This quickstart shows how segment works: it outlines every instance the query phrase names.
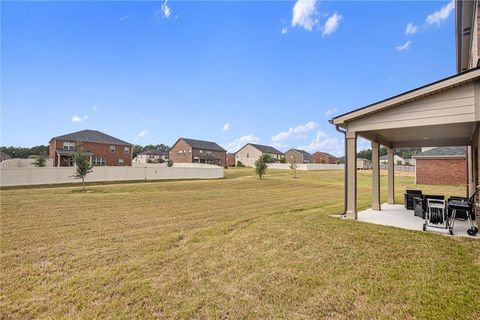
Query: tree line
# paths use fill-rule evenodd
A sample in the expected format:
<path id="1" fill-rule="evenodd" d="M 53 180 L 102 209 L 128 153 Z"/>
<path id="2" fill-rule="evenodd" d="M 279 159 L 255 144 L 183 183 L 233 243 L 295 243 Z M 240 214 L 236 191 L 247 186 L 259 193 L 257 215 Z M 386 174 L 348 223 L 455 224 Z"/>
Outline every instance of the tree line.
<path id="1" fill-rule="evenodd" d="M 394 153 L 404 159 L 410 159 L 414 156 L 420 153 L 421 153 L 421 148 L 396 148 L 395 150 L 394 148 Z M 372 152 L 373 151 L 371 149 L 363 150 L 357 153 L 357 158 L 362 158 L 370 160 L 372 160 Z M 387 155 L 387 148 L 385 147 L 380 147 L 379 150 L 379 155 L 380 157 L 386 155 Z"/>

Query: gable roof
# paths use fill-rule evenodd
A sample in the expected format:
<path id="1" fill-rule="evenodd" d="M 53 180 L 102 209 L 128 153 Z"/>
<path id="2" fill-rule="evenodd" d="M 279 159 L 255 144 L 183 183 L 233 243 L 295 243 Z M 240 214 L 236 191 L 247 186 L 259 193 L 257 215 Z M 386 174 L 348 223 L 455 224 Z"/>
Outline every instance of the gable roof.
<path id="1" fill-rule="evenodd" d="M 326 152 L 316 151 L 318 152 L 313 153 L 315 154 L 318 153 L 326 156 L 332 158 L 337 159 L 341 159 L 336 157 L 335 156 L 330 154 Z"/>
<path id="2" fill-rule="evenodd" d="M 415 158 L 436 158 L 434 157 L 443 158 L 450 158 L 448 157 L 455 158 L 465 158 L 466 156 L 466 147 L 436 147 L 438 148 L 433 148 L 423 152 L 415 156 L 412 157 Z"/>
<path id="3" fill-rule="evenodd" d="M 78 142 L 91 142 L 108 144 L 125 145 L 133 145 L 129 143 L 96 130 L 83 130 L 60 136 L 54 137 L 49 141 L 56 140 L 70 140 Z"/>
<path id="4" fill-rule="evenodd" d="M 284 153 L 280 151 L 273 147 L 264 145 L 249 143 L 246 144 L 246 145 L 239 149 L 236 153 L 237 153 L 244 148 L 249 145 L 253 146 L 255 148 L 263 153 L 275 154 L 284 155 Z"/>
<path id="5" fill-rule="evenodd" d="M 179 138 L 175 144 L 174 145 L 178 143 L 179 139 L 184 141 L 191 147 L 195 149 L 209 150 L 216 151 L 226 152 L 226 150 L 214 142 L 185 138 Z"/>
<path id="6" fill-rule="evenodd" d="M 293 149 L 291 149 L 288 151 L 292 150 L 297 152 L 301 154 L 305 157 L 312 157 L 312 154 L 311 154 L 304 150 L 292 148 Z"/>
<path id="7" fill-rule="evenodd" d="M 155 155 L 162 156 L 166 154 L 166 152 L 156 149 L 151 149 L 147 150 L 143 152 L 139 153 L 139 155 Z"/>
<path id="8" fill-rule="evenodd" d="M 347 122 L 359 118 L 364 117 L 370 114 L 382 111 L 396 106 L 402 104 L 442 91 L 468 83 L 472 82 L 480 77 L 480 67 L 478 67 L 437 81 L 411 90 L 383 100 L 368 105 L 340 115 L 329 120 L 329 123 L 340 126 L 345 126 L 345 122 Z"/>
<path id="9" fill-rule="evenodd" d="M 2 151 L 0 151 L 0 156 L 3 158 L 9 158 L 12 157 L 8 154 Z"/>

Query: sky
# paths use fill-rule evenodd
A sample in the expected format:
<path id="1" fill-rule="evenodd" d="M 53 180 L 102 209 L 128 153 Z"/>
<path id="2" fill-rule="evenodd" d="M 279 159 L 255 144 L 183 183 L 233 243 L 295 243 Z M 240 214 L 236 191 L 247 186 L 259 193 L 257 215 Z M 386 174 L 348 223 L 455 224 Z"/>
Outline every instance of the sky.
<path id="1" fill-rule="evenodd" d="M 312 0 L 291 1 L 229 1 L 41 2 L 1 1 L 1 117 L 0 144 L 26 147 L 48 143 L 52 137 L 86 129 L 98 130 L 134 144 L 173 144 L 180 137 L 215 141 L 232 153 L 248 142 L 271 145 L 283 151 L 293 148 L 328 152 L 338 156 L 343 155 L 343 137 L 328 121 L 331 117 L 454 74 L 455 60 L 454 6 L 452 1 L 318 1 Z M 367 141 L 359 141 L 359 150 L 370 147 Z"/>

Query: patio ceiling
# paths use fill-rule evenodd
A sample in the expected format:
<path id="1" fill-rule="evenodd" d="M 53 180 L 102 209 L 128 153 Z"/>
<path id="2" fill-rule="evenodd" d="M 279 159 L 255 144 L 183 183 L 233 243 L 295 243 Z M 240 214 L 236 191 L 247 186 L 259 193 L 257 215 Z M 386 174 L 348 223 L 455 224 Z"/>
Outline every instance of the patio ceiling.
<path id="1" fill-rule="evenodd" d="M 357 132 L 360 136 L 372 141 L 377 141 L 382 144 L 393 148 L 406 147 L 430 147 L 453 146 L 465 146 L 469 145 L 475 130 L 476 122 L 467 122 L 465 123 L 457 123 L 437 125 L 418 126 L 414 127 L 374 130 L 370 131 L 363 131 Z"/>

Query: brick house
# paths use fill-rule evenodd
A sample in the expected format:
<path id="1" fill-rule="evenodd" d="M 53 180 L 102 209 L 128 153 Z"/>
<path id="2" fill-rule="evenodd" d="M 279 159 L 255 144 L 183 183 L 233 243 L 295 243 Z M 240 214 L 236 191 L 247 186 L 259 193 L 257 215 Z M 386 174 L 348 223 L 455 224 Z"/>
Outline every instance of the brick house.
<path id="1" fill-rule="evenodd" d="M 227 153 L 226 158 L 226 163 L 228 167 L 233 167 L 237 164 L 236 163 L 235 155 L 231 153 Z"/>
<path id="2" fill-rule="evenodd" d="M 226 166 L 226 150 L 214 142 L 183 138 L 179 138 L 170 151 L 169 159 L 175 163 L 200 163 L 211 164 L 221 166 Z"/>
<path id="3" fill-rule="evenodd" d="M 286 159 L 289 163 L 302 164 L 306 164 L 313 163 L 314 161 L 313 155 L 303 150 L 298 149 L 294 149 L 292 148 L 286 152 Z"/>
<path id="4" fill-rule="evenodd" d="M 314 162 L 314 163 L 319 164 L 336 164 L 339 160 L 339 159 L 332 155 L 328 153 L 324 152 L 316 152 L 313 154 Z"/>
<path id="5" fill-rule="evenodd" d="M 236 152 L 235 155 L 237 164 L 239 160 L 243 165 L 247 166 L 252 167 L 254 166 L 256 161 L 264 154 L 268 154 L 272 157 L 274 161 L 279 162 L 284 155 L 284 153 L 270 146 L 248 143 Z"/>
<path id="6" fill-rule="evenodd" d="M 49 157 L 53 159 L 53 164 L 58 167 L 63 166 L 74 166 L 74 154 L 80 144 L 90 157 L 90 162 L 95 166 L 131 166 L 132 160 L 132 144 L 108 135 L 99 131 L 93 130 L 84 130 L 52 138 L 49 143 Z"/>
<path id="7" fill-rule="evenodd" d="M 466 147 L 440 147 L 438 148 L 433 148 L 423 152 L 413 157 L 416 159 L 416 184 L 441 185 L 465 185 L 467 178 Z"/>

